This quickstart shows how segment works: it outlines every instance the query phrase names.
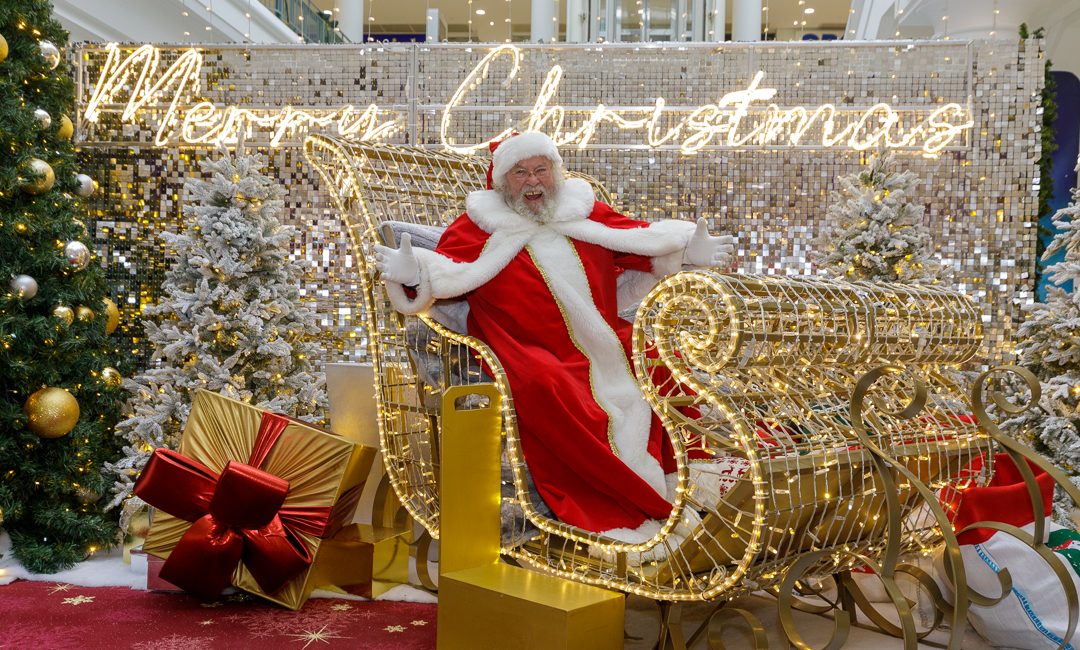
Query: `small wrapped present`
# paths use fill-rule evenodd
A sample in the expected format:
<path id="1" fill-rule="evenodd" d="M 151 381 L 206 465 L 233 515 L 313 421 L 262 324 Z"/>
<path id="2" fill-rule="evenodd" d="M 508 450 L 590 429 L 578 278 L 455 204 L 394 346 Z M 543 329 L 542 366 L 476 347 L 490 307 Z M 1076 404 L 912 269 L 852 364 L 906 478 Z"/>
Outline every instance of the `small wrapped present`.
<path id="1" fill-rule="evenodd" d="M 351 520 L 376 450 L 282 415 L 272 413 L 203 390 L 196 395 L 179 450 L 156 449 L 133 490 L 156 510 L 143 550 L 164 560 L 159 577 L 205 599 L 214 599 L 229 584 L 292 609 L 298 609 L 333 567 L 319 567 L 319 549 Z M 338 552 L 331 563 L 342 566 Z"/>

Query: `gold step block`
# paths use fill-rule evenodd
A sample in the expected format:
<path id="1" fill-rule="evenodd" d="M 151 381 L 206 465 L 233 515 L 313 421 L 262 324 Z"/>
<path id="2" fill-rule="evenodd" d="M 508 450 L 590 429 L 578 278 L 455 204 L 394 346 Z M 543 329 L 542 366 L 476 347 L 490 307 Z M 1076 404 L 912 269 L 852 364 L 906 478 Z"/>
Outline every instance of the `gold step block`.
<path id="1" fill-rule="evenodd" d="M 440 575 L 437 633 L 437 649 L 442 650 L 473 650 L 477 648 L 505 648 L 546 650 L 577 649 L 597 650 L 622 648 L 624 635 L 624 596 L 616 592 L 569 581 L 501 563 L 493 563 Z"/>
<path id="2" fill-rule="evenodd" d="M 322 588 L 340 591 L 369 598 L 374 598 L 394 587 L 409 582 L 409 543 L 411 532 L 406 530 L 361 524 L 352 524 L 335 535 L 334 540 L 337 544 L 333 548 L 341 556 L 331 565 L 332 571 L 320 576 Z M 343 574 L 350 574 L 346 581 Z"/>

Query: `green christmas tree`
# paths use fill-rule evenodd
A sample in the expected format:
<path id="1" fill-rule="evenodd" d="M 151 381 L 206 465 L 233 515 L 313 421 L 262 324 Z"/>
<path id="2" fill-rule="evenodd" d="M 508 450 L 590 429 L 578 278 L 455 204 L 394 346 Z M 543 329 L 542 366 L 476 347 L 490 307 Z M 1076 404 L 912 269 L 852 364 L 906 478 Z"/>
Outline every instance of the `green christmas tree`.
<path id="1" fill-rule="evenodd" d="M 891 153 L 885 151 L 871 158 L 866 168 L 838 179 L 840 187 L 830 198 L 825 229 L 819 238 L 814 257 L 819 267 L 830 277 L 852 280 L 930 284 L 941 281 L 942 271 L 941 264 L 930 256 L 930 233 L 922 222 L 923 208 L 911 202 L 911 193 L 918 181 L 911 171 L 895 171 L 895 161 Z"/>
<path id="2" fill-rule="evenodd" d="M 103 472 L 104 464 L 117 458 L 121 447 L 112 430 L 123 396 L 116 364 L 119 357 L 105 330 L 114 328 L 119 315 L 109 300 L 103 271 L 93 258 L 80 197 L 91 195 L 95 183 L 77 170 L 71 139 L 74 89 L 69 66 L 61 59 L 68 35 L 51 15 L 51 4 L 43 0 L 6 0 L 0 4 L 0 283 L 0 450 L 0 508 L 15 557 L 32 572 L 56 572 L 115 542 L 118 528 L 115 515 L 105 510 L 110 482 Z"/>

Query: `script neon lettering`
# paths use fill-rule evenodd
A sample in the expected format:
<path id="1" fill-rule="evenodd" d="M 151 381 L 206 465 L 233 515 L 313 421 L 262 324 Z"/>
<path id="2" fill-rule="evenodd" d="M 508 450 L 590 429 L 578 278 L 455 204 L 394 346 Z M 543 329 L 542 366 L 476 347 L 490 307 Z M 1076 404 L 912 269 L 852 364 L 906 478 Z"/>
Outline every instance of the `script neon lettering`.
<path id="1" fill-rule="evenodd" d="M 252 109 L 233 106 L 220 107 L 208 101 L 199 101 L 181 112 L 182 100 L 200 93 L 199 75 L 202 65 L 202 55 L 195 49 L 186 50 L 169 68 L 159 75 L 160 51 L 151 45 L 142 45 L 124 59 L 117 44 L 109 44 L 100 75 L 83 114 L 89 122 L 99 122 L 104 107 L 118 102 L 117 98 L 126 94 L 127 100 L 120 115 L 121 122 L 135 123 L 142 112 L 162 107 L 162 96 L 169 97 L 168 106 L 155 133 L 155 144 L 162 147 L 175 139 L 187 144 L 215 144 L 235 142 L 239 136 L 257 130 L 270 133 L 270 146 L 280 146 L 285 139 L 314 128 L 325 129 L 335 128 L 340 137 L 354 140 L 369 141 L 386 138 L 399 128 L 395 120 L 382 121 L 377 106 L 373 103 L 360 112 L 352 104 L 340 108 L 303 110 L 289 106 L 282 109 Z"/>
<path id="2" fill-rule="evenodd" d="M 693 154 L 712 144 L 732 148 L 752 146 L 818 146 L 828 148 L 842 146 L 857 150 L 880 146 L 891 148 L 914 148 L 929 156 L 935 155 L 974 126 L 970 112 L 956 102 L 940 106 L 920 120 L 913 110 L 900 112 L 883 102 L 864 109 L 839 110 L 833 103 L 814 107 L 796 106 L 784 108 L 773 102 L 761 109 L 761 103 L 775 98 L 778 89 L 761 86 L 765 73 L 758 70 L 745 89 L 726 93 L 716 103 L 695 107 L 671 108 L 663 97 L 656 98 L 651 106 L 614 110 L 599 102 L 593 109 L 567 109 L 554 101 L 564 74 L 562 67 L 555 64 L 548 72 L 528 114 L 522 121 L 525 130 L 545 130 L 559 146 L 570 144 L 583 148 L 590 144 L 603 123 L 620 130 L 643 130 L 645 142 L 651 147 L 677 143 L 683 154 Z M 441 136 L 444 147 L 460 153 L 471 153 L 507 136 L 512 130 L 506 129 L 487 140 L 471 144 L 457 142 L 451 135 L 455 113 L 464 109 L 469 98 L 487 79 L 495 62 L 503 57 L 510 61 L 510 68 L 501 82 L 504 89 L 510 87 L 519 72 L 523 55 L 517 46 L 505 45 L 491 50 L 463 80 L 443 110 Z M 576 129 L 570 122 L 572 112 L 582 115 Z M 816 126 L 815 142 L 806 141 Z M 666 128 L 665 119 L 676 123 Z M 904 123 L 914 123 L 904 131 Z"/>

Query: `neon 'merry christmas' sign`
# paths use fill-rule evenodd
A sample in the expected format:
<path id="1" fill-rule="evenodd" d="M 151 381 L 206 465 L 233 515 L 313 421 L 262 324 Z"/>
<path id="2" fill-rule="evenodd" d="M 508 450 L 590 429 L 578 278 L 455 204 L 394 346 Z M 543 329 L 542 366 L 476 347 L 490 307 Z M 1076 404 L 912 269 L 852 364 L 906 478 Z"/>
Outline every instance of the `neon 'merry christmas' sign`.
<path id="1" fill-rule="evenodd" d="M 970 111 L 955 103 L 941 105 L 910 126 L 903 127 L 905 115 L 883 102 L 864 109 L 839 111 L 834 104 L 825 104 L 812 109 L 801 106 L 782 108 L 773 103 L 759 109 L 754 104 L 772 99 L 778 92 L 775 88 L 761 87 L 765 72 L 757 72 L 746 89 L 725 94 L 716 103 L 682 110 L 688 115 L 672 124 L 666 113 L 666 99 L 657 97 L 652 107 L 615 110 L 598 103 L 577 125 L 567 125 L 567 108 L 551 104 L 563 76 L 562 66 L 554 65 L 548 72 L 523 128 L 506 130 L 481 144 L 461 145 L 452 143 L 454 115 L 469 94 L 484 84 L 495 60 L 503 56 L 510 57 L 510 69 L 501 84 L 507 87 L 517 76 L 523 54 L 519 48 L 509 45 L 493 49 L 463 80 L 444 111 L 441 124 L 441 136 L 444 146 L 463 154 L 486 147 L 488 142 L 504 138 L 514 130 L 539 130 L 549 133 L 559 145 L 589 146 L 601 124 L 610 124 L 621 130 L 641 131 L 650 148 L 676 143 L 684 154 L 694 153 L 712 144 L 728 148 L 807 145 L 825 147 L 845 146 L 859 151 L 874 147 L 919 149 L 926 155 L 935 155 L 973 126 Z M 753 109 L 754 119 L 748 119 Z"/>
<path id="2" fill-rule="evenodd" d="M 508 56 L 509 69 L 501 84 L 507 89 L 518 75 L 524 54 L 521 49 L 509 44 L 493 49 L 467 74 L 443 110 L 440 129 L 442 145 L 460 153 L 476 151 L 518 129 L 547 131 L 559 145 L 590 146 L 602 125 L 643 135 L 641 144 L 650 147 L 677 147 L 683 154 L 693 154 L 707 147 L 737 148 L 840 147 L 862 150 L 874 147 L 914 149 L 932 157 L 974 126 L 969 110 L 954 102 L 921 111 L 898 110 L 883 102 L 864 109 L 839 109 L 832 103 L 815 107 L 762 105 L 777 96 L 777 89 L 762 86 L 765 72 L 756 72 L 746 89 L 725 93 L 717 102 L 701 106 L 672 108 L 659 96 L 651 106 L 613 109 L 599 103 L 592 109 L 568 109 L 554 103 L 564 72 L 559 64 L 551 67 L 530 110 L 521 124 L 472 145 L 455 141 L 455 118 L 468 109 L 467 98 L 484 84 L 497 60 Z M 170 143 L 213 144 L 235 141 L 240 133 L 268 132 L 272 147 L 310 130 L 331 131 L 342 138 L 363 141 L 386 139 L 402 127 L 395 119 L 383 120 L 375 103 L 360 110 L 351 105 L 329 109 L 307 108 L 257 109 L 238 106 L 220 106 L 204 100 L 188 106 L 182 100 L 199 94 L 202 56 L 196 49 L 186 50 L 170 67 L 160 73 L 160 51 L 151 45 L 142 45 L 123 59 L 118 45 L 107 45 L 107 56 L 82 117 L 97 123 L 104 107 L 116 103 L 121 94 L 128 96 L 120 117 L 122 122 L 135 123 L 142 112 L 162 112 L 154 143 L 160 147 Z"/>

